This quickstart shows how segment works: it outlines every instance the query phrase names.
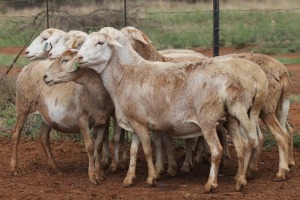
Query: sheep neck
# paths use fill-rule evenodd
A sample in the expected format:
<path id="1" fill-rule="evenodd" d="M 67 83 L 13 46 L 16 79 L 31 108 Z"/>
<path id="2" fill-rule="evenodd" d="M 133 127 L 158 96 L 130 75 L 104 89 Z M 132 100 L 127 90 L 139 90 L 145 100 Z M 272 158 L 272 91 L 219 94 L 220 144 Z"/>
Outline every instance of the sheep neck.
<path id="1" fill-rule="evenodd" d="M 125 47 L 114 47 L 114 50 L 116 50 L 118 55 L 120 64 L 126 64 L 124 65 L 131 64 L 139 64 L 143 62 L 144 60 L 133 48 L 130 43 L 127 39 L 128 38 L 121 38 L 120 40 L 121 44 Z"/>
<path id="2" fill-rule="evenodd" d="M 81 73 L 79 77 L 75 80 L 74 81 L 79 84 L 83 86 L 86 89 L 83 91 L 87 92 L 95 99 L 99 102 L 105 101 L 104 100 L 104 98 L 109 97 L 109 96 L 101 80 L 97 74 L 96 75 L 95 71 L 87 68 L 83 69 L 85 68 L 81 69 Z"/>

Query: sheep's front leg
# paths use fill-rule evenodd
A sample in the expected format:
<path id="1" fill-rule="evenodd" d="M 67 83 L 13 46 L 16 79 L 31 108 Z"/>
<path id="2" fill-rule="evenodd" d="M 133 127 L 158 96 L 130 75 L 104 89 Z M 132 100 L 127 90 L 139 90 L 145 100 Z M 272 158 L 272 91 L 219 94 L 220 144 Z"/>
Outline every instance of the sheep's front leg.
<path id="1" fill-rule="evenodd" d="M 97 184 L 99 182 L 99 178 L 98 180 L 95 167 L 95 160 L 93 155 L 94 153 L 94 145 L 89 133 L 89 125 L 87 116 L 81 116 L 79 119 L 79 126 L 84 139 L 85 146 L 88 154 L 89 164 L 88 175 L 89 173 L 89 179 L 93 184 Z"/>
<path id="2" fill-rule="evenodd" d="M 205 139 L 210 148 L 211 156 L 211 165 L 209 177 L 207 182 L 205 186 L 205 193 L 208 193 L 214 190 L 218 186 L 217 181 L 218 172 L 223 150 L 218 138 L 217 133 L 215 127 L 212 129 L 208 127 L 202 126 L 201 127 L 202 131 Z"/>
<path id="3" fill-rule="evenodd" d="M 156 173 L 153 162 L 152 155 L 151 145 L 150 141 L 149 130 L 145 127 L 141 125 L 137 125 L 134 127 L 141 141 L 144 153 L 147 161 L 148 171 L 148 177 L 146 183 L 151 186 L 154 186 L 156 183 Z"/>
<path id="4" fill-rule="evenodd" d="M 41 131 L 40 136 L 39 138 L 42 145 L 44 151 L 47 157 L 48 161 L 48 165 L 52 173 L 57 173 L 57 167 L 54 160 L 50 145 L 50 140 L 49 140 L 51 128 L 44 122 L 43 122 L 41 127 Z"/>
<path id="5" fill-rule="evenodd" d="M 131 146 L 130 151 L 130 159 L 129 168 L 126 176 L 123 182 L 123 186 L 126 187 L 132 186 L 133 185 L 133 181 L 136 177 L 135 173 L 136 169 L 136 162 L 138 149 L 140 142 L 140 140 L 137 134 L 133 133 Z"/>

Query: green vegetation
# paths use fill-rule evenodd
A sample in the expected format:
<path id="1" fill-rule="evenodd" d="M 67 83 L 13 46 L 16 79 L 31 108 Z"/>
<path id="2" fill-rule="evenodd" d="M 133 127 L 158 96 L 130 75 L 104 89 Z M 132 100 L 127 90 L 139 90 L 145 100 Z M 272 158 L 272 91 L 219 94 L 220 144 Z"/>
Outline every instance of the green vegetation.
<path id="1" fill-rule="evenodd" d="M 10 66 L 13 62 L 16 56 L 17 55 L 0 55 L 0 67 L 6 67 Z M 30 63 L 29 62 L 26 58 L 25 58 L 21 56 L 20 56 L 15 65 L 13 66 L 17 66 L 22 67 Z"/>
<path id="2" fill-rule="evenodd" d="M 291 104 L 300 104 L 300 95 L 291 94 L 290 99 Z"/>

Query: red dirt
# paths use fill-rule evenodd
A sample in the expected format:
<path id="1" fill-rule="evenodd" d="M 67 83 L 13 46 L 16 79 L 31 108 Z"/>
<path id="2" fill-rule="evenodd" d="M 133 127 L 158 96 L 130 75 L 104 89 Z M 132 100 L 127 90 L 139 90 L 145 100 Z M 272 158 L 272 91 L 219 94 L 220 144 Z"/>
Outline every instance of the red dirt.
<path id="1" fill-rule="evenodd" d="M 276 146 L 270 151 L 262 152 L 259 164 L 259 170 L 253 179 L 248 180 L 248 184 L 242 192 L 234 192 L 234 176 L 237 169 L 237 162 L 233 148 L 231 147 L 232 158 L 228 161 L 226 166 L 222 171 L 222 176 L 219 176 L 218 181 L 219 186 L 216 191 L 211 194 L 203 194 L 204 190 L 204 186 L 209 174 L 209 165 L 201 164 L 196 166 L 194 170 L 190 173 L 185 175 L 181 174 L 173 178 L 166 176 L 157 181 L 157 186 L 152 188 L 146 187 L 145 183 L 147 172 L 147 166 L 141 150 L 139 154 L 139 159 L 137 167 L 137 176 L 134 187 L 128 188 L 122 188 L 122 182 L 126 175 L 126 170 L 121 170 L 116 173 L 105 172 L 107 180 L 101 181 L 99 185 L 92 185 L 88 180 L 87 172 L 88 164 L 87 155 L 82 144 L 66 140 L 50 142 L 58 165 L 60 173 L 56 174 L 49 173 L 46 162 L 45 155 L 38 141 L 26 139 L 22 138 L 19 146 L 19 165 L 22 176 L 18 177 L 11 175 L 10 170 L 11 142 L 9 138 L 0 137 L 0 199 L 156 199 L 264 199 L 299 199 L 300 189 L 300 149 L 295 148 L 294 155 L 296 165 L 291 168 L 291 172 L 288 175 L 289 179 L 282 182 L 273 182 L 272 180 L 278 169 L 278 151 Z M 296 94 L 300 94 L 300 65 L 287 65 L 288 70 L 291 72 L 292 84 L 292 92 Z M 296 129 L 300 129 L 300 105 L 291 105 L 289 116 L 289 121 Z M 175 148 L 178 164 L 181 165 L 184 151 L 180 148 Z M 19 73 L 19 68 L 13 68 L 9 75 L 14 76 Z M 237 52 L 237 50 L 223 49 L 220 54 Z M 13 52 L 18 54 L 18 49 L 12 48 L 15 51 L 5 51 L 5 53 Z M 208 50 L 203 52 L 208 55 L 211 54 Z M 1 69 L 1 75 L 5 70 Z M 288 56 L 297 56 L 293 54 Z M 4 49 L 0 49 L 0 53 Z"/>

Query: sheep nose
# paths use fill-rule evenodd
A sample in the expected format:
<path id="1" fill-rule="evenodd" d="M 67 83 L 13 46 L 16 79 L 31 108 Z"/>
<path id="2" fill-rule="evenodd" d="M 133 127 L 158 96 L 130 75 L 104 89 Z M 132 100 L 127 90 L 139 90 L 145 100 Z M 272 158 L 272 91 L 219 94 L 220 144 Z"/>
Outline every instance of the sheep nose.
<path id="1" fill-rule="evenodd" d="M 52 55 L 52 53 L 49 53 L 48 57 L 51 57 Z"/>
<path id="2" fill-rule="evenodd" d="M 82 60 L 83 58 L 83 56 L 79 56 L 78 59 L 78 60 Z"/>
<path id="3" fill-rule="evenodd" d="M 47 78 L 47 75 L 45 74 L 43 77 L 44 82 Z"/>
<path id="4" fill-rule="evenodd" d="M 26 51 L 25 54 L 29 54 L 29 51 Z"/>

